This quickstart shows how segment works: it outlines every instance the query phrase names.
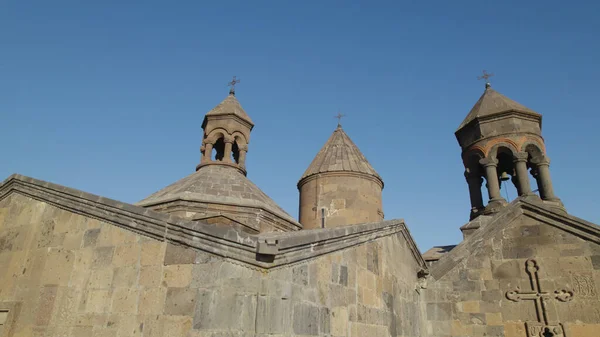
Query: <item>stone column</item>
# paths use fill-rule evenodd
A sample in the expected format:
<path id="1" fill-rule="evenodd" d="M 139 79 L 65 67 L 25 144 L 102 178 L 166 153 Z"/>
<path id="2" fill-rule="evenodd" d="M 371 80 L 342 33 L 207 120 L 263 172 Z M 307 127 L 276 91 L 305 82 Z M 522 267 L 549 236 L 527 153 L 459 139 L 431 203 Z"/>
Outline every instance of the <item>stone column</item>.
<path id="1" fill-rule="evenodd" d="M 488 194 L 490 201 L 498 200 L 502 199 L 500 192 L 499 181 L 497 171 L 497 167 L 498 161 L 493 158 L 485 158 L 480 160 L 480 164 L 484 166 L 485 170 L 485 176 L 487 183 Z"/>
<path id="2" fill-rule="evenodd" d="M 497 170 L 498 161 L 494 158 L 485 158 L 480 160 L 480 164 L 484 166 L 485 170 L 485 177 L 487 182 L 487 186 L 489 198 L 489 202 L 485 209 L 485 213 L 487 214 L 496 212 L 500 210 L 500 208 L 506 204 L 506 200 L 501 197 L 499 184 L 499 180 Z"/>
<path id="3" fill-rule="evenodd" d="M 213 144 L 211 143 L 206 143 L 204 146 L 204 150 L 202 160 L 201 158 L 201 163 L 206 163 L 211 161 L 212 160 L 211 156 L 212 157 Z"/>
<path id="4" fill-rule="evenodd" d="M 517 180 L 517 184 L 516 184 L 519 196 L 528 195 L 532 194 L 530 185 L 528 172 L 527 167 L 527 161 L 529 154 L 525 152 L 519 152 L 514 155 L 513 160 L 515 165 L 515 169 Z"/>
<path id="5" fill-rule="evenodd" d="M 245 169 L 245 164 L 246 154 L 248 150 L 248 147 L 246 146 L 242 146 L 240 147 L 239 148 L 239 163 L 238 163 L 241 168 Z"/>
<path id="6" fill-rule="evenodd" d="M 233 162 L 231 157 L 232 153 L 232 147 L 234 140 L 234 139 L 229 138 L 225 138 L 224 141 L 225 142 L 224 153 L 223 162 L 230 163 L 232 163 Z"/>
<path id="7" fill-rule="evenodd" d="M 471 213 L 470 218 L 474 219 L 484 207 L 483 203 L 483 199 L 481 191 L 481 186 L 483 179 L 478 173 L 472 172 L 468 169 L 467 169 L 464 174 L 467 181 L 469 187 L 469 191 L 471 206 Z"/>
<path id="8" fill-rule="evenodd" d="M 549 169 L 549 165 L 550 161 L 548 157 L 544 156 L 534 162 L 537 167 L 537 179 L 539 186 L 540 195 L 543 200 L 558 200 L 554 193 L 551 179 Z"/>

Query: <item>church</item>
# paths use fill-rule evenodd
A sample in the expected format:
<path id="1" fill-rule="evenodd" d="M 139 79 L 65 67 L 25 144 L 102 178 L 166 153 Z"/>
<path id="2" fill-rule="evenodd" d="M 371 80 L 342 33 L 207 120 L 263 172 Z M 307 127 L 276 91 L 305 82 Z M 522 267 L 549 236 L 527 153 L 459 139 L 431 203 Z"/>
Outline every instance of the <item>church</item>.
<path id="1" fill-rule="evenodd" d="M 190 174 L 132 205 L 17 174 L 8 177 L 0 186 L 0 337 L 84 336 L 89 337 L 137 336 L 141 337 L 360 336 L 447 337 L 488 336 L 527 337 L 596 337 L 600 335 L 600 227 L 568 213 L 553 187 L 539 113 L 500 94 L 487 83 L 484 92 L 455 132 L 465 170 L 465 192 L 470 196 L 471 208 L 466 210 L 462 241 L 452 246 L 439 246 L 420 253 L 404 220 L 385 219 L 382 204 L 384 181 L 339 124 L 298 181 L 299 219 L 293 218 L 247 177 L 246 159 L 250 152 L 253 121 L 235 96 L 235 78 L 228 96 L 204 116 L 200 162 Z M 510 203 L 500 195 L 501 182 L 513 183 L 519 196 Z"/>

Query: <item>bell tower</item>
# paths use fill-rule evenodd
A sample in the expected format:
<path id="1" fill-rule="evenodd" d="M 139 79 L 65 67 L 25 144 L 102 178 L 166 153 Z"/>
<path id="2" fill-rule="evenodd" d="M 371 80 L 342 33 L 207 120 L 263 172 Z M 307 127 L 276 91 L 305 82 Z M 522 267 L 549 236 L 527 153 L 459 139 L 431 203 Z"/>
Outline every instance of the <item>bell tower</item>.
<path id="1" fill-rule="evenodd" d="M 197 171 L 206 166 L 213 165 L 219 165 L 237 168 L 240 172 L 246 175 L 246 170 L 245 161 L 250 137 L 250 133 L 254 125 L 250 118 L 241 106 L 235 96 L 235 85 L 241 81 L 234 76 L 232 81 L 229 83 L 230 89 L 228 97 L 206 114 L 202 126 L 204 133 L 201 149 L 201 160 L 196 169 Z"/>
<path id="2" fill-rule="evenodd" d="M 546 154 L 545 144 L 541 134 L 542 116 L 530 109 L 508 98 L 494 90 L 488 80 L 492 75 L 485 72 L 481 78 L 486 80 L 484 92 L 456 131 L 455 135 L 462 150 L 462 157 L 465 170 L 465 177 L 468 182 L 471 205 L 470 220 L 474 219 L 480 215 L 497 213 L 508 202 L 500 195 L 501 181 L 511 180 L 520 196 L 537 198 L 530 183 L 529 172 L 537 184 L 540 196 L 543 202 L 564 212 L 564 205 L 554 193 L 549 168 L 550 161 Z M 488 197 L 488 204 L 484 205 L 481 187 L 485 178 Z"/>

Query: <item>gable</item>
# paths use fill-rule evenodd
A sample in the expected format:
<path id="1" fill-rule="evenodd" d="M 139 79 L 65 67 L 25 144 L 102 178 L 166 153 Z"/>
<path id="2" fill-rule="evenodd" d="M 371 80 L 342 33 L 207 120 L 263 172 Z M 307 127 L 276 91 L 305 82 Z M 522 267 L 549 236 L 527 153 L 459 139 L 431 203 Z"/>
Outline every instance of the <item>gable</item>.
<path id="1" fill-rule="evenodd" d="M 196 221 L 200 221 L 212 225 L 221 226 L 229 228 L 234 228 L 242 232 L 253 234 L 258 234 L 259 232 L 252 228 L 247 226 L 243 223 L 231 217 L 220 214 L 222 215 L 204 216 L 197 217 L 192 220 Z"/>
<path id="2" fill-rule="evenodd" d="M 432 278 L 439 279 L 458 265 L 466 263 L 466 259 L 489 254 L 497 245 L 510 246 L 520 258 L 533 257 L 542 254 L 547 250 L 556 250 L 555 244 L 562 242 L 567 243 L 574 240 L 582 244 L 589 242 L 593 244 L 600 244 L 600 226 L 588 222 L 570 215 L 558 213 L 540 204 L 519 200 L 507 207 L 493 219 L 482 226 L 434 264 L 431 269 Z M 511 232 L 510 228 L 515 226 L 519 228 L 523 227 L 523 232 Z M 556 233 L 556 237 L 544 234 L 550 232 Z M 507 258 L 511 253 L 506 253 Z"/>
<path id="3" fill-rule="evenodd" d="M 565 214 L 561 214 L 533 205 L 517 202 L 498 214 L 498 218 L 484 225 L 431 267 L 431 276 L 425 294 L 428 323 L 432 331 L 447 332 L 442 335 L 451 336 L 511 336 L 518 337 L 539 336 L 546 328 L 556 332 L 555 336 L 576 336 L 589 337 L 596 336 L 600 320 L 600 247 L 598 240 L 598 226 Z M 538 298 L 543 298 L 543 304 L 535 304 Z"/>

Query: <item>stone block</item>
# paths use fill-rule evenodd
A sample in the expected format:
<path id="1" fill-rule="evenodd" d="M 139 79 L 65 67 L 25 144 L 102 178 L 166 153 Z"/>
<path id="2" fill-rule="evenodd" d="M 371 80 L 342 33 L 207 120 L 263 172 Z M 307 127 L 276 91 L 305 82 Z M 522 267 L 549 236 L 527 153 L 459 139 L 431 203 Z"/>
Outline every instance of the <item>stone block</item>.
<path id="1" fill-rule="evenodd" d="M 164 312 L 165 301 L 166 297 L 167 289 L 162 287 L 160 288 L 147 288 L 140 291 L 140 295 L 138 311 L 139 315 L 158 315 Z M 191 315 L 191 312 L 186 313 Z"/>
<path id="2" fill-rule="evenodd" d="M 62 248 L 69 250 L 76 250 L 80 248 L 81 248 L 83 237 L 84 232 L 78 231 L 80 232 L 69 232 L 65 233 L 64 239 L 62 244 Z"/>
<path id="3" fill-rule="evenodd" d="M 251 269 L 245 266 L 228 262 L 222 262 L 218 271 L 218 276 L 220 279 L 239 278 L 250 278 L 255 276 L 255 272 Z"/>
<path id="4" fill-rule="evenodd" d="M 114 247 L 104 247 L 96 248 L 93 253 L 92 262 L 92 268 L 97 268 L 106 267 L 111 265 L 114 253 Z"/>
<path id="5" fill-rule="evenodd" d="M 299 303 L 294 306 L 293 321 L 293 330 L 295 334 L 300 335 L 310 335 L 315 336 L 319 334 L 319 326 L 321 317 L 319 307 L 306 303 Z"/>
<path id="6" fill-rule="evenodd" d="M 367 269 L 373 273 L 378 275 L 379 273 L 379 256 L 378 247 L 376 243 L 374 243 L 367 246 Z"/>
<path id="7" fill-rule="evenodd" d="M 358 272 L 358 279 L 357 281 L 360 287 L 361 286 L 370 289 L 375 289 L 376 287 L 376 282 L 375 275 L 371 272 L 366 269 L 359 269 Z"/>
<path id="8" fill-rule="evenodd" d="M 91 274 L 86 288 L 95 289 L 107 289 L 111 288 L 113 280 L 113 268 L 103 268 L 99 269 L 91 270 Z"/>
<path id="9" fill-rule="evenodd" d="M 492 261 L 492 274 L 495 279 L 509 279 L 520 278 L 527 277 L 523 273 L 524 266 L 524 262 L 516 260 L 511 260 L 507 261 Z"/>
<path id="10" fill-rule="evenodd" d="M 195 289 L 185 288 L 168 288 L 165 301 L 164 313 L 168 315 L 187 315 L 193 312 L 195 307 L 195 303 L 197 296 L 197 292 Z"/>
<path id="11" fill-rule="evenodd" d="M 192 271 L 193 265 L 170 265 L 163 267 L 163 279 L 162 284 L 166 287 L 186 287 L 190 285 L 192 276 Z"/>
<path id="12" fill-rule="evenodd" d="M 219 280 L 217 271 L 221 268 L 221 262 L 214 261 L 209 263 L 193 265 L 192 270 L 192 278 L 191 282 L 190 287 L 195 288 L 206 288 L 216 286 L 219 284 L 218 280 Z"/>
<path id="13" fill-rule="evenodd" d="M 348 267 L 343 265 L 341 267 L 340 265 L 339 283 L 345 286 L 348 286 Z"/>
<path id="14" fill-rule="evenodd" d="M 346 307 L 336 307 L 331 310 L 331 316 L 330 320 L 331 326 L 331 334 L 334 336 L 347 336 L 347 329 L 349 321 L 348 320 L 348 312 Z"/>
<path id="15" fill-rule="evenodd" d="M 259 296 L 258 298 L 256 320 L 256 329 L 257 333 L 262 333 L 271 335 L 274 334 L 289 334 L 291 325 L 291 302 L 289 299 L 285 299 L 269 296 Z"/>
<path id="16" fill-rule="evenodd" d="M 559 259 L 559 263 L 561 271 L 587 271 L 592 269 L 592 264 L 590 258 L 582 256 L 575 257 L 566 257 Z"/>
<path id="17" fill-rule="evenodd" d="M 123 245 L 116 247 L 113 258 L 113 262 L 112 262 L 115 267 L 119 267 L 132 265 L 138 263 L 140 258 L 140 246 L 137 244 L 129 244 L 127 245 Z"/>
<path id="18" fill-rule="evenodd" d="M 163 264 L 164 256 L 166 249 L 166 243 L 154 240 L 150 240 L 145 242 L 141 244 L 141 254 L 140 265 L 154 265 Z"/>
<path id="19" fill-rule="evenodd" d="M 48 254 L 45 265 L 44 271 L 42 277 L 42 284 L 51 285 L 49 284 L 63 286 L 68 285 L 75 259 L 73 252 L 62 249 L 51 249 Z"/>
<path id="20" fill-rule="evenodd" d="M 141 267 L 140 272 L 139 278 L 138 282 L 140 286 L 151 288 L 159 287 L 162 283 L 163 271 L 161 265 L 146 265 Z"/>
<path id="21" fill-rule="evenodd" d="M 55 285 L 41 288 L 39 305 L 35 322 L 36 325 L 44 326 L 49 324 L 53 311 L 58 289 Z"/>
<path id="22" fill-rule="evenodd" d="M 466 292 L 471 291 L 477 291 L 481 290 L 481 281 L 466 281 L 460 280 L 462 281 L 454 281 L 453 284 L 453 289 L 456 291 Z"/>
<path id="23" fill-rule="evenodd" d="M 452 317 L 452 303 L 427 303 L 426 307 L 427 315 L 428 320 L 435 320 L 439 321 L 450 320 Z"/>
<path id="24" fill-rule="evenodd" d="M 481 299 L 488 302 L 493 301 L 499 301 L 503 299 L 504 295 L 502 291 L 498 290 L 487 290 L 481 292 Z"/>
<path id="25" fill-rule="evenodd" d="M 503 325 L 502 313 L 493 313 L 487 312 L 486 314 L 485 312 L 486 319 L 486 323 L 489 325 L 494 326 L 498 326 Z"/>
<path id="26" fill-rule="evenodd" d="M 84 248 L 89 247 L 95 247 L 97 243 L 101 230 L 100 228 L 96 228 L 85 231 L 83 238 L 83 246 Z"/>
<path id="27" fill-rule="evenodd" d="M 592 264 L 594 270 L 600 270 L 600 255 L 593 255 L 595 256 L 591 256 L 591 260 Z"/>
<path id="28" fill-rule="evenodd" d="M 192 328 L 192 318 L 188 316 L 163 316 L 161 320 L 162 320 L 162 336 L 188 336 L 188 334 Z M 143 336 L 146 337 L 146 334 Z"/>
<path id="29" fill-rule="evenodd" d="M 138 281 L 139 269 L 138 265 L 132 265 L 128 266 L 119 267 L 114 269 L 113 287 L 132 287 L 137 286 Z"/>
<path id="30" fill-rule="evenodd" d="M 597 336 L 599 331 L 600 331 L 600 324 L 573 324 L 568 327 L 569 328 L 570 336 L 583 337 L 593 337 Z"/>
<path id="31" fill-rule="evenodd" d="M 196 261 L 196 251 L 188 247 L 181 246 L 168 243 L 166 248 L 163 265 L 185 264 L 194 264 Z"/>
<path id="32" fill-rule="evenodd" d="M 108 290 L 89 290 L 84 293 L 84 298 L 80 306 L 83 307 L 86 312 L 93 313 L 105 313 L 110 306 L 111 302 L 111 292 Z"/>
<path id="33" fill-rule="evenodd" d="M 306 265 L 299 265 L 301 266 L 297 266 L 292 269 L 292 281 L 295 283 L 302 285 L 307 286 L 309 282 L 308 270 L 308 266 Z"/>
<path id="34" fill-rule="evenodd" d="M 229 330 L 254 331 L 256 320 L 256 310 L 257 302 L 256 295 L 244 294 L 239 294 L 231 292 L 226 289 L 215 291 L 199 289 L 197 303 L 194 318 L 194 329 L 206 329 Z"/>
<path id="35" fill-rule="evenodd" d="M 135 314 L 137 311 L 137 307 L 139 294 L 139 290 L 135 289 L 127 288 L 117 288 L 113 290 L 112 303 L 112 307 L 111 309 L 113 313 L 122 313 Z"/>

